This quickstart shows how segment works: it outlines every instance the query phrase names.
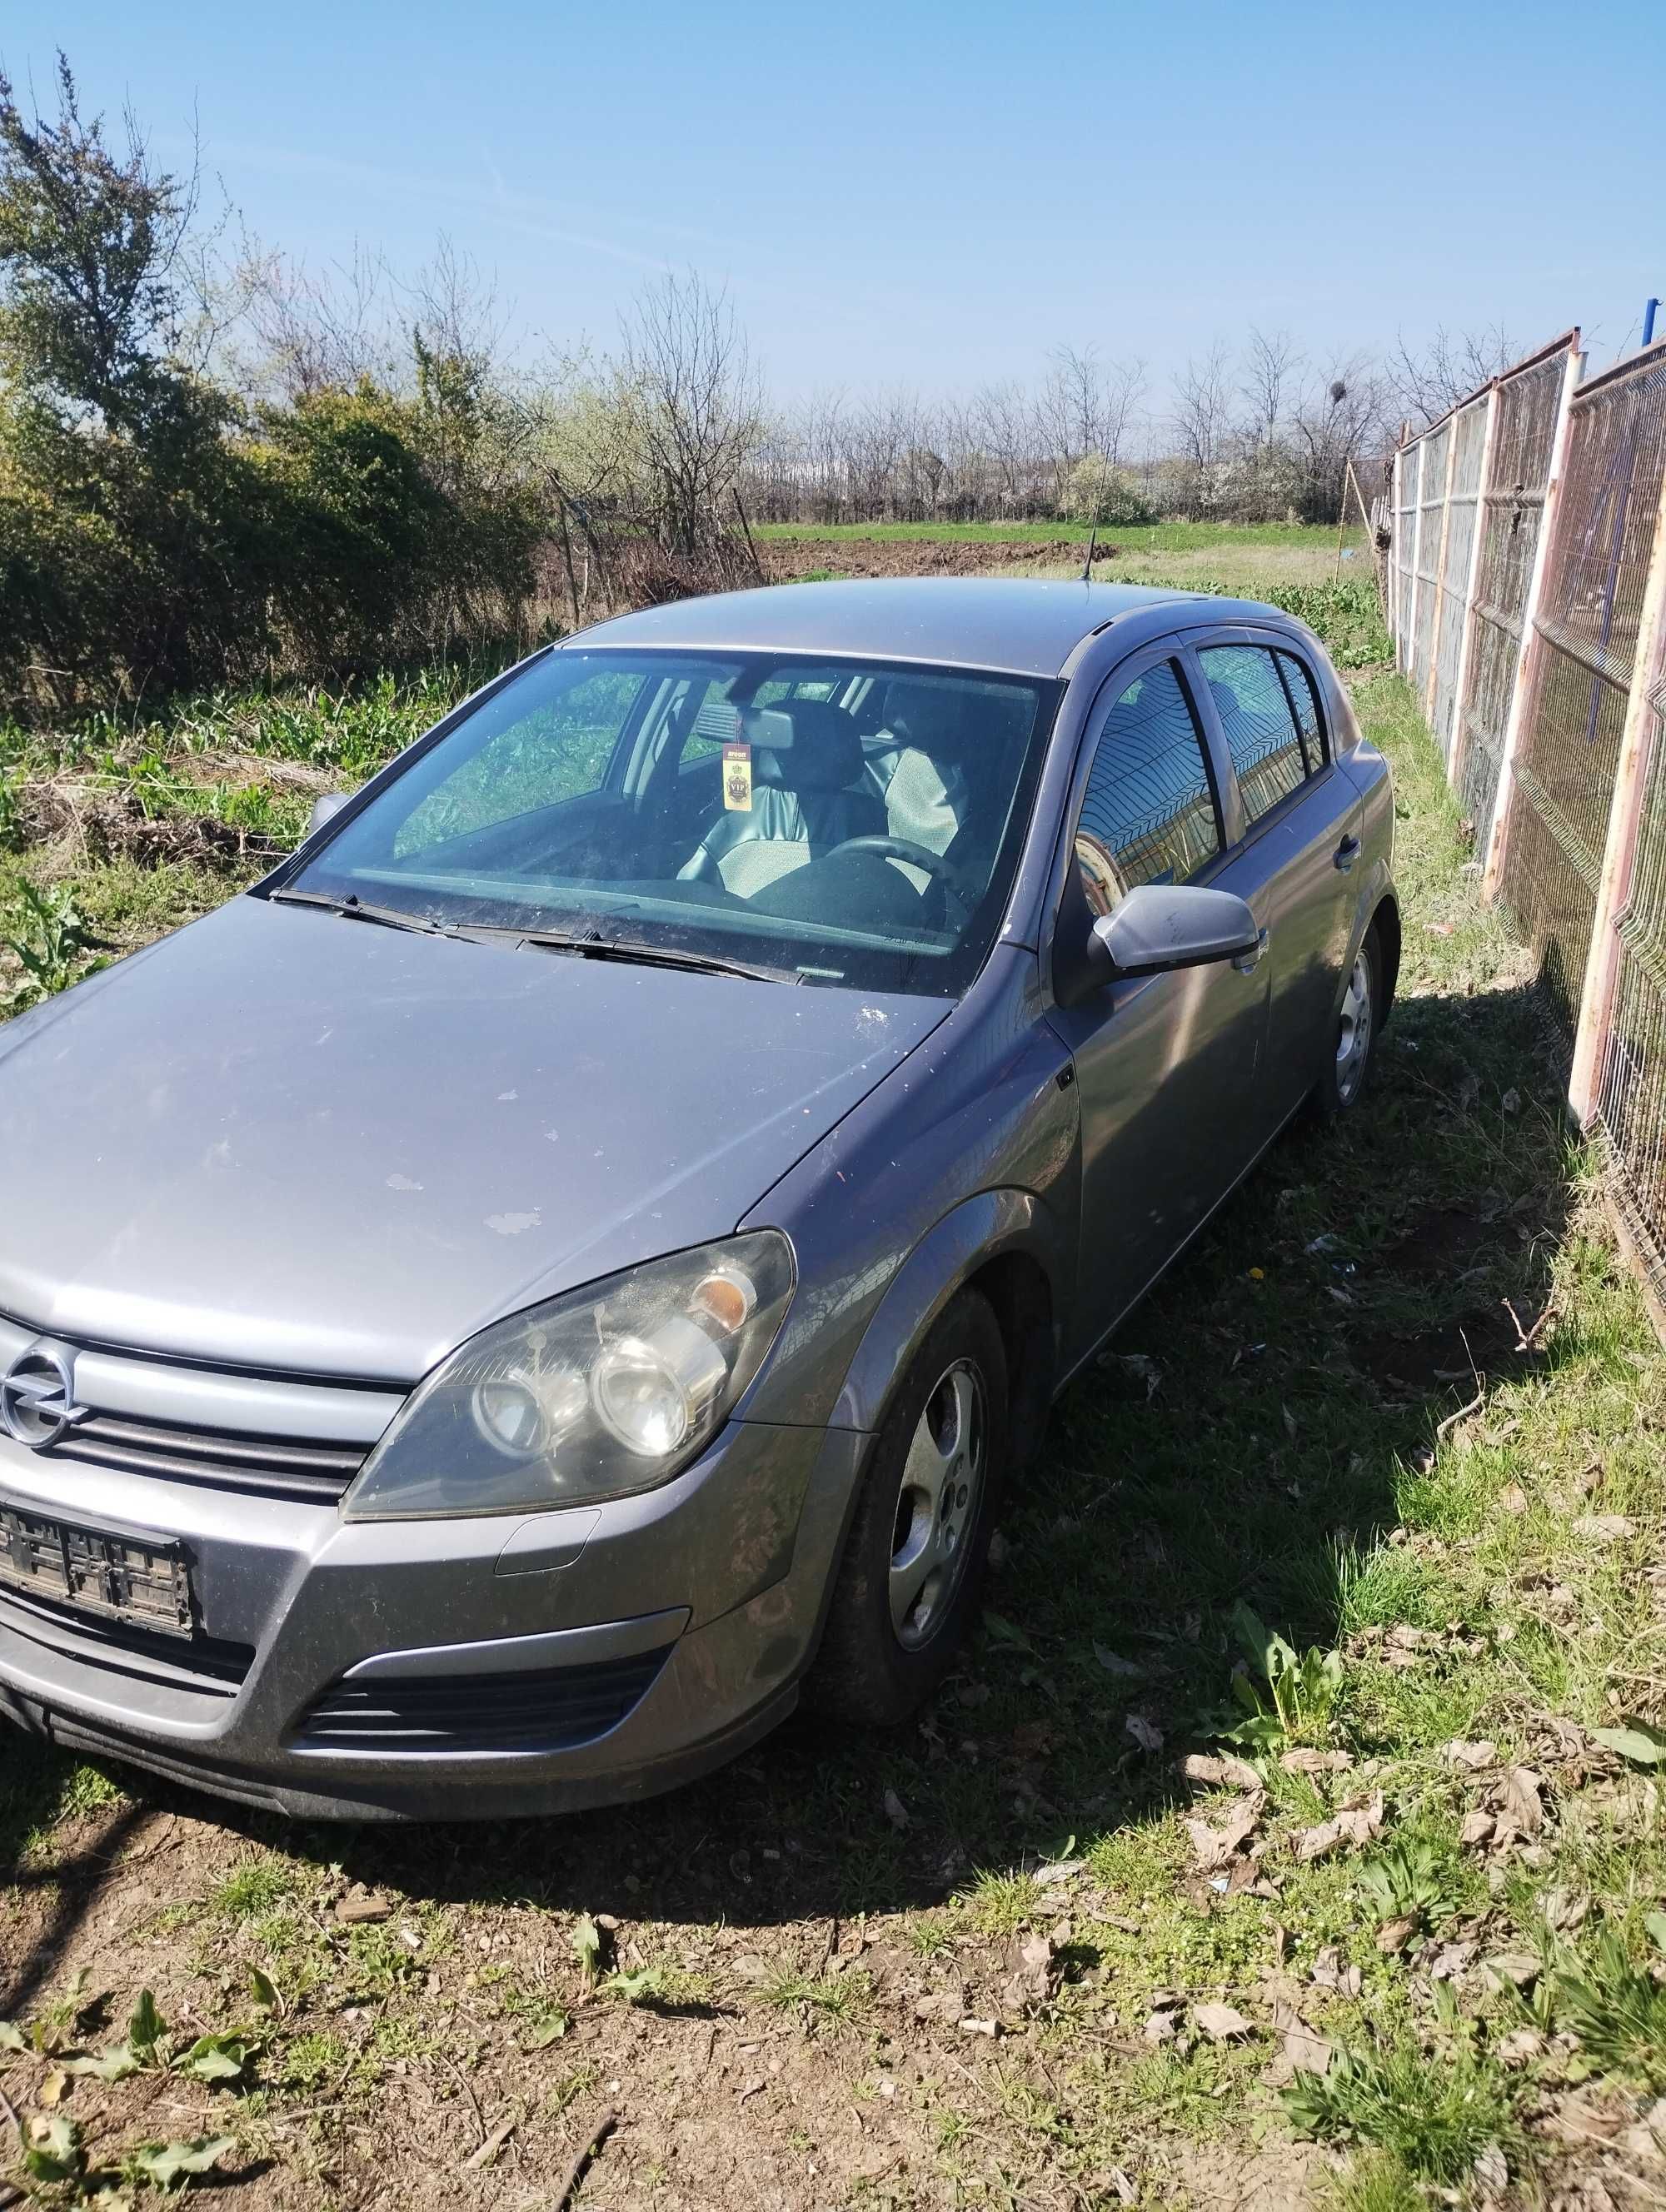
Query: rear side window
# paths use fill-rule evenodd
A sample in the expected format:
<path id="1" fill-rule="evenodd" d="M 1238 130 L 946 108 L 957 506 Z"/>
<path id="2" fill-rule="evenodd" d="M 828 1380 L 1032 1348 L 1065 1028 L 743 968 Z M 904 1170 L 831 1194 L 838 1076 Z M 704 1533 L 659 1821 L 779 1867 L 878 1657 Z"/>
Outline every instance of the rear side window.
<path id="1" fill-rule="evenodd" d="M 1323 726 L 1313 678 L 1306 665 L 1292 654 L 1280 650 L 1274 656 L 1283 676 L 1301 734 L 1308 775 L 1316 775 L 1325 761 Z"/>
<path id="2" fill-rule="evenodd" d="M 1309 772 L 1295 714 L 1273 652 L 1259 646 L 1226 645 L 1201 648 L 1199 657 L 1234 763 L 1248 825 L 1253 823 L 1301 786 Z"/>
<path id="3" fill-rule="evenodd" d="M 1164 661 L 1147 669 L 1122 692 L 1110 709 L 1100 731 L 1076 837 L 1076 853 L 1088 902 L 1097 913 L 1108 913 L 1125 891 L 1145 883 L 1183 883 L 1221 851 L 1219 824 L 1201 737 L 1189 700 L 1173 662 Z"/>

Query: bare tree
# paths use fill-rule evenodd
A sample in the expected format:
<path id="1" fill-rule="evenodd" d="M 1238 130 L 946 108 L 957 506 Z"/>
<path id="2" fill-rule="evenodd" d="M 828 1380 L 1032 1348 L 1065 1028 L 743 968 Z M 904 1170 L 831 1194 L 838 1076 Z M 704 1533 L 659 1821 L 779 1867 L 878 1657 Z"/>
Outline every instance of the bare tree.
<path id="1" fill-rule="evenodd" d="M 328 265 L 320 273 L 246 234 L 234 277 L 242 296 L 243 338 L 234 345 L 238 380 L 252 398 L 286 404 L 328 388 L 350 388 L 364 375 L 392 386 L 405 364 L 388 270 L 383 256 L 356 243 L 350 260 Z"/>
<path id="2" fill-rule="evenodd" d="M 1252 441 L 1258 446 L 1273 441 L 1282 425 L 1292 386 L 1302 365 L 1300 355 L 1287 331 L 1268 334 L 1252 325 L 1240 368 L 1240 394 L 1249 410 L 1246 427 Z"/>
<path id="3" fill-rule="evenodd" d="M 1050 355 L 1052 367 L 1037 402 L 1037 427 L 1053 471 L 1055 511 L 1066 512 L 1070 479 L 1081 461 L 1094 457 L 1108 470 L 1120 465 L 1134 413 L 1145 386 L 1145 367 L 1141 362 L 1102 363 L 1093 346 L 1082 352 L 1063 345 Z"/>
<path id="4" fill-rule="evenodd" d="M 969 411 L 969 429 L 979 452 L 986 457 L 999 512 L 1013 514 L 1024 514 L 1031 504 L 1032 468 L 1036 446 L 1036 431 L 1032 407 L 1024 386 L 1013 380 L 983 386 L 973 397 Z"/>
<path id="5" fill-rule="evenodd" d="M 1502 325 L 1489 325 L 1478 331 L 1453 333 L 1438 325 L 1421 351 L 1414 353 L 1401 334 L 1385 367 L 1389 385 L 1403 413 L 1426 424 L 1432 422 L 1511 364 L 1520 349 Z"/>
<path id="6" fill-rule="evenodd" d="M 696 272 L 680 277 L 670 274 L 642 293 L 623 332 L 623 364 L 629 404 L 648 461 L 655 519 L 664 541 L 673 551 L 691 552 L 717 532 L 720 502 L 727 495 L 759 439 L 763 415 L 760 384 L 727 292 L 713 292 Z"/>
<path id="7" fill-rule="evenodd" d="M 1347 464 L 1383 445 L 1389 434 L 1385 417 L 1389 398 L 1382 375 L 1375 372 L 1366 354 L 1334 358 L 1306 389 L 1295 409 L 1291 427 L 1291 446 L 1296 461 L 1294 503 L 1303 520 L 1330 521 L 1341 514 Z"/>
<path id="8" fill-rule="evenodd" d="M 1201 359 L 1191 356 L 1174 382 L 1172 425 L 1183 466 L 1189 504 L 1200 514 L 1213 514 L 1220 499 L 1222 471 L 1231 445 L 1231 361 L 1225 343 L 1218 339 Z"/>

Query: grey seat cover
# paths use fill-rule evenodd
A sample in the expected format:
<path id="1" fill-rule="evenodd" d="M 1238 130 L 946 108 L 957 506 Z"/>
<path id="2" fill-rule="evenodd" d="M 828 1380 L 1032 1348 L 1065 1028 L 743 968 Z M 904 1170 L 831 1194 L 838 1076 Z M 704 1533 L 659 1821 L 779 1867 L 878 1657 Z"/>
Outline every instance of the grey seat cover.
<path id="1" fill-rule="evenodd" d="M 736 896 L 749 899 L 774 881 L 854 837 L 885 834 L 885 811 L 862 783 L 863 761 L 860 738 L 849 716 L 830 702 L 795 700 L 770 714 L 791 721 L 791 745 L 781 750 L 756 747 L 751 809 L 725 811 L 679 872 L 679 880 L 714 880 Z"/>

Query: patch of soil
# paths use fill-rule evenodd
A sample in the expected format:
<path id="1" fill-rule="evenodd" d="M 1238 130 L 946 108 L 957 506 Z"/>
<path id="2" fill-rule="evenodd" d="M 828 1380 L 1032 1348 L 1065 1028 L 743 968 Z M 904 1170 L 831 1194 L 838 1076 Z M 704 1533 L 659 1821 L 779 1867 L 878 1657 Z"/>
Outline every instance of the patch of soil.
<path id="1" fill-rule="evenodd" d="M 1489 1224 L 1468 1210 L 1453 1207 L 1428 1209 L 1403 1237 L 1373 1258 L 1372 1269 L 1409 1279 L 1425 1278 L 1438 1273 L 1462 1272 L 1462 1264 L 1478 1258 L 1478 1249 L 1487 1237 Z"/>
<path id="2" fill-rule="evenodd" d="M 1361 1343 L 1355 1356 L 1379 1382 L 1401 1385 L 1422 1393 L 1437 1393 L 1444 1388 L 1470 1383 L 1476 1370 L 1493 1382 L 1518 1369 L 1528 1356 L 1519 1352 L 1517 1330 L 1506 1314 L 1480 1307 L 1407 1337 L 1383 1337 Z"/>
<path id="3" fill-rule="evenodd" d="M 1079 566 L 1089 550 L 1085 541 L 1066 538 L 1043 540 L 826 539 L 807 538 L 771 538 L 759 549 L 773 581 L 787 581 L 810 575 L 842 578 L 870 578 L 993 574 L 1068 562 Z M 1103 541 L 1093 549 L 1094 567 L 1116 559 L 1118 548 Z"/>

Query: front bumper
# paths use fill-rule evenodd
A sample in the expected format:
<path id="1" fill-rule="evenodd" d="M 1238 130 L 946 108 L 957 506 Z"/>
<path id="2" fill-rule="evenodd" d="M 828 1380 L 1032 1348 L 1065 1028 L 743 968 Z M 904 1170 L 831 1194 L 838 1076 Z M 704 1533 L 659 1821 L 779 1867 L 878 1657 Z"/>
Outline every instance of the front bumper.
<path id="1" fill-rule="evenodd" d="M 246 1496 L 109 1468 L 67 1465 L 0 1438 L 0 1503 L 21 1511 L 181 1540 L 190 1553 L 201 1638 L 137 1649 L 65 1609 L 27 1606 L 0 1586 L 0 1714 L 79 1750 L 108 1753 L 228 1795 L 311 1818 L 493 1818 L 564 1810 L 653 1794 L 723 1762 L 790 1711 L 814 1643 L 868 1440 L 863 1433 L 735 1422 L 676 1480 L 643 1496 L 546 1515 L 402 1522 L 344 1522 L 335 1506 Z"/>

